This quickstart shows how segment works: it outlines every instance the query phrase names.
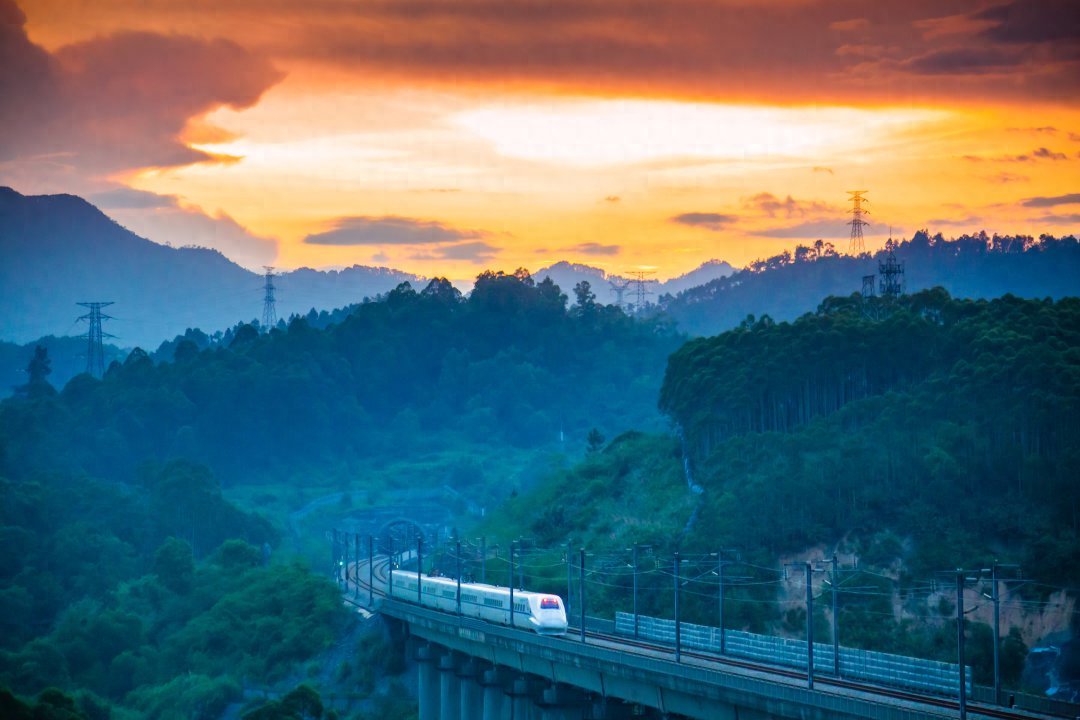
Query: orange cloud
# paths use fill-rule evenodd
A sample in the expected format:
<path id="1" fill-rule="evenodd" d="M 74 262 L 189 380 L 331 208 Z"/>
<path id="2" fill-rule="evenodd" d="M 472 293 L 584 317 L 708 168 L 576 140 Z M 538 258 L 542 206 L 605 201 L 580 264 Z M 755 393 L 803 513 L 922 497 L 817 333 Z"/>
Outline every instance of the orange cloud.
<path id="1" fill-rule="evenodd" d="M 43 175 L 56 165 L 37 163 L 40 156 L 64 156 L 60 172 L 90 178 L 139 168 L 168 167 L 223 160 L 188 146 L 181 137 L 190 121 L 218 107 L 245 108 L 253 106 L 265 91 L 284 77 L 265 57 L 250 52 L 230 40 L 204 40 L 191 37 L 128 31 L 68 45 L 51 54 L 30 41 L 25 30 L 25 15 L 9 0 L 0 0 L 0 98 L 0 160 L 37 165 Z"/>
<path id="2" fill-rule="evenodd" d="M 318 68 L 328 82 L 450 84 L 456 89 L 498 83 L 503 87 L 600 94 L 708 98 L 738 101 L 891 103 L 898 99 L 888 77 L 902 75 L 916 79 L 904 85 L 903 102 L 1043 100 L 1076 106 L 1080 87 L 1072 4 L 1068 0 L 1014 1 L 986 9 L 986 0 L 962 0 L 950 6 L 954 14 L 941 18 L 938 0 L 901 0 L 866 4 L 863 17 L 852 18 L 848 1 L 745 3 L 741 2 L 689 0 L 403 0 L 388 2 L 372 0 L 280 0 L 272 4 L 248 0 L 201 6 L 167 0 L 148 6 L 138 0 L 101 0 L 103 10 L 70 18 L 56 8 L 53 17 L 71 27 L 180 29 L 238 39 L 289 67 Z M 55 0 L 27 0 L 52 5 Z M 911 27 L 924 31 L 912 37 Z"/>

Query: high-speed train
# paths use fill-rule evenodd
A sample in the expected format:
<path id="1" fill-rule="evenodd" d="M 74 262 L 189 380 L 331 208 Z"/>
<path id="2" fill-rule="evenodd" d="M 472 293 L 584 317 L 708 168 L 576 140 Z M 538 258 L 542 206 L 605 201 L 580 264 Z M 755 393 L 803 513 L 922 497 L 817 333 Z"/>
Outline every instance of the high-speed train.
<path id="1" fill-rule="evenodd" d="M 513 592 L 513 626 L 543 635 L 564 635 L 567 631 L 568 623 L 563 601 L 557 596 L 518 590 Z M 461 583 L 461 615 L 504 625 L 510 625 L 510 588 L 477 583 Z M 458 585 L 456 580 L 440 577 L 422 577 L 421 605 L 456 614 Z M 413 571 L 394 570 L 392 578 L 393 585 L 391 593 L 393 598 L 414 603 L 418 601 L 417 573 Z"/>

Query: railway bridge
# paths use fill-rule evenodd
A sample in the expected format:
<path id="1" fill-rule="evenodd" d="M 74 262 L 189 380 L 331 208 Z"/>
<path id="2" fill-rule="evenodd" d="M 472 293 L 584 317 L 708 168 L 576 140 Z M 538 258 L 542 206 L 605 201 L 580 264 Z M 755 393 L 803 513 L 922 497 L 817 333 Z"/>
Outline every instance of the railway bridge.
<path id="1" fill-rule="evenodd" d="M 579 623 L 563 637 L 543 636 L 523 630 L 464 617 L 388 597 L 386 593 L 389 557 L 377 555 L 346 563 L 341 577 L 350 598 L 404 624 L 413 657 L 418 662 L 420 720 L 584 720 L 606 718 L 693 718 L 697 720 L 767 720 L 785 718 L 804 720 L 845 720 L 865 717 L 880 720 L 935 720 L 964 717 L 957 699 L 834 677 L 820 677 L 808 686 L 806 671 L 702 651 L 676 650 L 671 644 L 616 633 L 614 623 L 586 618 L 584 632 Z M 967 703 L 965 715 L 1012 720 L 1053 717 L 1013 708 Z"/>

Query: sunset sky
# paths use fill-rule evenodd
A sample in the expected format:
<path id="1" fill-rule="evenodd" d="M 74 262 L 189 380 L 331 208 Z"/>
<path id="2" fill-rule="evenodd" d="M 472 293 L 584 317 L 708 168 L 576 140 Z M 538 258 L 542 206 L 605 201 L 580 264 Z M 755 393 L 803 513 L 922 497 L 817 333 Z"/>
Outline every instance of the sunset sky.
<path id="1" fill-rule="evenodd" d="M 127 227 L 156 241 L 213 246 L 246 267 L 384 265 L 431 276 L 470 277 L 483 269 L 533 269 L 563 258 L 617 272 L 652 265 L 667 279 L 715 257 L 738 265 L 820 238 L 848 250 L 847 190 L 868 190 L 868 250 L 924 227 L 951 236 L 970 231 L 1058 235 L 1080 232 L 1080 12 L 1074 0 L 999 2 L 947 1 L 527 0 L 0 0 L 0 182 L 26 194 L 69 192 L 85 196 Z"/>

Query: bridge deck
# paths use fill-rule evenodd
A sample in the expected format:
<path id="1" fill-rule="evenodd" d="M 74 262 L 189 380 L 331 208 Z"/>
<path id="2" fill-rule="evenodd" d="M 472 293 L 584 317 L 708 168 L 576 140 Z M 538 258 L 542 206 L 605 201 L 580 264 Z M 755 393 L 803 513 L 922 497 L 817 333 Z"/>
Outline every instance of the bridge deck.
<path id="1" fill-rule="evenodd" d="M 804 672 L 686 650 L 676 664 L 673 648 L 602 633 L 587 632 L 584 644 L 575 630 L 565 637 L 544 637 L 529 632 L 446 613 L 385 597 L 387 559 L 376 560 L 374 571 L 376 611 L 406 622 L 413 634 L 462 653 L 523 672 L 672 712 L 683 712 L 694 717 L 721 717 L 705 709 L 701 715 L 692 711 L 712 703 L 750 711 L 737 716 L 808 718 L 877 718 L 881 720 L 914 720 L 960 717 L 956 700 L 818 676 L 813 690 L 808 689 Z M 1019 710 L 968 703 L 968 714 L 1004 720 L 1043 720 L 1049 717 Z M 350 579 L 349 591 L 360 590 L 365 603 L 369 598 L 367 561 L 351 565 L 351 577 L 360 579 L 359 587 Z"/>

